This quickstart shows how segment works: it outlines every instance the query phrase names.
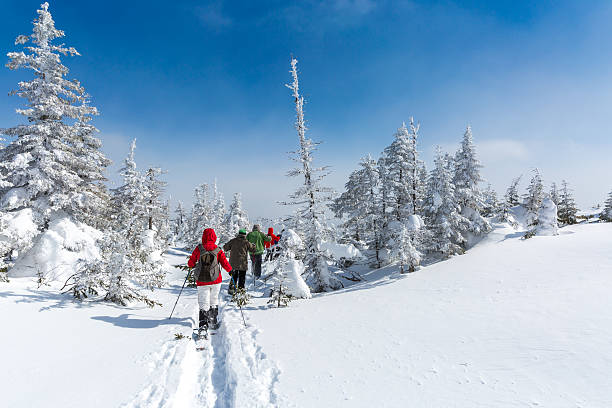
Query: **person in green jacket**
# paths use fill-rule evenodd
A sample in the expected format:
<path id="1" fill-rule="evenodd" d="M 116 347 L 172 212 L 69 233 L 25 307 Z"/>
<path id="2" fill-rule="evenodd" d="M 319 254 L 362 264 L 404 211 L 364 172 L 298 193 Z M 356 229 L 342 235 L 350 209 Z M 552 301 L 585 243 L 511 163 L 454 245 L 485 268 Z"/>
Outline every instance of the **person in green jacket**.
<path id="1" fill-rule="evenodd" d="M 261 231 L 259 225 L 255 224 L 252 231 L 246 237 L 248 241 L 255 245 L 255 252 L 251 251 L 251 259 L 253 267 L 253 272 L 256 279 L 259 279 L 261 276 L 262 260 L 262 256 L 265 250 L 264 242 L 269 242 L 273 239 L 268 235 L 264 235 Z"/>

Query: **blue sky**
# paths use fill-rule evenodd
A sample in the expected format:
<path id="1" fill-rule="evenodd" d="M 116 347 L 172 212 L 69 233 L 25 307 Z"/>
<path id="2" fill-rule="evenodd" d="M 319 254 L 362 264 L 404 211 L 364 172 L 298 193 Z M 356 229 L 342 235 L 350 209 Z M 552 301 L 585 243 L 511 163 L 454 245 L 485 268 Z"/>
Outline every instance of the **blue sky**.
<path id="1" fill-rule="evenodd" d="M 524 187 L 533 167 L 539 167 L 546 182 L 567 179 L 575 190 L 578 203 L 584 207 L 603 200 L 612 187 L 612 123 L 612 25 L 612 3 L 603 1 L 376 1 L 372 0 L 286 1 L 129 1 L 83 2 L 61 0 L 49 2 L 57 27 L 66 31 L 65 43 L 77 48 L 82 56 L 62 60 L 90 93 L 101 114 L 95 121 L 108 154 L 115 164 L 108 173 L 112 183 L 117 181 L 116 172 L 133 137 L 138 139 L 136 159 L 140 168 L 155 164 L 166 169 L 171 197 L 189 202 L 196 184 L 217 180 L 228 201 L 234 191 L 242 191 L 245 205 L 252 215 L 275 216 L 290 211 L 277 205 L 299 182 L 284 176 L 291 163 L 286 153 L 297 148 L 292 100 L 284 84 L 289 82 L 289 59 L 292 54 L 298 58 L 310 137 L 324 142 L 315 156 L 318 163 L 334 167 L 327 183 L 340 190 L 359 159 L 369 153 L 375 157 L 390 143 L 395 129 L 412 116 L 421 124 L 421 151 L 429 163 L 436 144 L 453 151 L 467 124 L 471 124 L 486 177 L 501 195 L 513 177 L 524 173 Z M 3 0 L 0 6 L 0 50 L 4 54 L 17 48 L 12 44 L 17 35 L 30 33 L 40 0 Z M 13 111 L 22 104 L 17 97 L 6 96 L 19 80 L 30 78 L 30 73 L 2 69 L 0 79 L 0 127 L 10 126 L 21 120 Z"/>

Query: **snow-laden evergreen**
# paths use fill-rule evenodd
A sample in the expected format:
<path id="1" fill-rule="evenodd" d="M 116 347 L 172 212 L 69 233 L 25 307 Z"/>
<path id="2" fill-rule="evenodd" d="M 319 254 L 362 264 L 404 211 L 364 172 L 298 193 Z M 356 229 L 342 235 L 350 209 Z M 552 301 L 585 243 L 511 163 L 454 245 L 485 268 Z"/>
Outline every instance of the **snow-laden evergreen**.
<path id="1" fill-rule="evenodd" d="M 557 205 L 558 220 L 560 224 L 567 225 L 571 225 L 577 223 L 577 215 L 578 209 L 575 202 L 572 191 L 569 187 L 566 180 L 562 180 L 562 185 L 560 193 L 557 199 L 557 203 L 553 198 L 553 202 Z"/>
<path id="2" fill-rule="evenodd" d="M 460 214 L 461 208 L 456 198 L 453 182 L 453 172 L 451 158 L 447 155 L 443 155 L 438 147 L 434 161 L 434 167 L 431 172 L 428 181 L 425 210 L 426 222 L 429 230 L 427 246 L 430 251 L 440 254 L 444 257 L 465 252 L 463 247 L 465 240 L 462 233 L 470 222 Z"/>
<path id="3" fill-rule="evenodd" d="M 146 296 L 141 293 L 142 288 L 151 290 L 162 286 L 165 281 L 164 263 L 161 256 L 165 248 L 153 228 L 159 220 L 151 217 L 160 216 L 161 210 L 156 205 L 164 185 L 156 179 L 154 171 L 149 173 L 149 180 L 137 170 L 135 158 L 136 139 L 131 142 L 129 153 L 120 172 L 124 183 L 113 191 L 114 224 L 98 242 L 101 250 L 99 259 L 89 262 L 75 278 L 78 283 L 73 291 L 74 296 L 86 294 L 81 281 L 90 282 L 91 271 L 96 271 L 94 275 L 101 275 L 106 300 L 124 305 L 133 300 L 143 301 L 151 305 Z"/>
<path id="4" fill-rule="evenodd" d="M 489 223 L 482 215 L 484 207 L 482 194 L 480 190 L 479 185 L 483 180 L 480 174 L 482 166 L 477 158 L 471 128 L 469 125 L 465 132 L 459 149 L 456 153 L 454 159 L 454 175 L 453 182 L 455 190 L 455 197 L 461 209 L 461 215 L 470 221 L 468 224 L 460 224 L 466 227 L 461 231 L 467 241 L 468 234 L 479 235 L 489 232 L 492 229 Z"/>
<path id="5" fill-rule="evenodd" d="M 486 189 L 483 192 L 483 209 L 482 215 L 486 217 L 491 217 L 496 215 L 500 212 L 501 204 L 498 199 L 496 191 L 493 188 L 489 182 Z"/>
<path id="6" fill-rule="evenodd" d="M 381 215 L 381 183 L 377 163 L 369 155 L 361 160 L 359 169 L 352 172 L 345 186 L 346 191 L 335 199 L 331 207 L 337 217 L 344 219 L 343 229 L 350 232 L 354 243 L 364 242 L 370 250 L 371 254 L 370 259 L 375 266 L 381 267 L 383 262 L 381 251 L 383 247 L 383 229 L 385 225 Z"/>
<path id="7" fill-rule="evenodd" d="M 505 194 L 504 199 L 508 206 L 512 207 L 520 204 L 520 198 L 519 193 L 518 186 L 522 178 L 522 175 L 513 179 Z"/>
<path id="8" fill-rule="evenodd" d="M 406 126 L 404 122 L 394 135 L 394 142 L 384 150 L 384 162 L 386 166 L 386 174 L 384 186 L 389 189 L 389 198 L 392 202 L 392 216 L 399 221 L 410 215 L 420 213 L 421 204 L 424 188 L 421 184 L 421 179 L 418 172 L 422 166 L 422 162 L 418 157 L 417 145 L 419 126 L 410 117 L 410 130 Z"/>
<path id="9" fill-rule="evenodd" d="M 611 191 L 608 196 L 604 204 L 604 207 L 601 214 L 600 218 L 605 221 L 612 222 L 612 191 Z"/>
<path id="10" fill-rule="evenodd" d="M 189 226 L 186 243 L 188 247 L 192 248 L 201 243 L 203 229 L 210 227 L 212 219 L 212 208 L 210 196 L 209 186 L 206 182 L 194 188 L 194 201 L 191 209 Z"/>
<path id="11" fill-rule="evenodd" d="M 242 199 L 241 193 L 234 193 L 232 202 L 229 207 L 229 209 L 225 217 L 225 229 L 227 234 L 230 239 L 236 235 L 240 229 L 249 229 L 250 225 L 249 219 L 247 213 L 243 208 Z"/>
<path id="12" fill-rule="evenodd" d="M 61 63 L 61 55 L 79 55 L 75 48 L 54 44 L 54 40 L 64 36 L 64 32 L 56 29 L 47 2 L 39 8 L 32 35 L 20 35 L 14 43 L 24 46 L 24 51 L 8 53 L 9 60 L 7 67 L 12 70 L 27 69 L 34 71 L 34 79 L 20 82 L 19 88 L 12 93 L 26 100 L 26 108 L 17 109 L 17 113 L 27 118 L 27 123 L 2 130 L 2 133 L 14 139 L 2 153 L 2 162 L 6 163 L 6 180 L 11 183 L 11 187 L 2 191 L 1 204 L 3 209 L 10 212 L 32 207 L 34 213 L 34 219 L 41 231 L 46 229 L 48 222 L 59 213 L 65 213 L 93 226 L 102 222 L 107 203 L 106 188 L 100 183 L 106 179 L 103 174 L 110 161 L 100 152 L 101 142 L 92 135 L 98 130 L 90 124 L 91 116 L 97 115 L 97 108 L 88 105 L 88 96 L 78 80 L 67 80 L 68 69 Z"/>
<path id="13" fill-rule="evenodd" d="M 309 288 L 302 277 L 304 270 L 304 265 L 298 255 L 304 253 L 304 245 L 298 234 L 293 229 L 286 229 L 283 233 L 283 237 L 279 244 L 280 255 L 278 259 L 274 260 L 273 275 L 270 281 L 272 288 L 270 295 L 272 298 L 276 297 L 289 296 L 292 298 L 311 298 L 312 296 Z"/>
<path id="14" fill-rule="evenodd" d="M 147 228 L 152 235 L 154 248 L 157 250 L 165 249 L 170 241 L 169 210 L 169 203 L 163 199 L 163 196 L 167 183 L 159 178 L 165 173 L 161 168 L 155 167 L 149 167 L 144 175 L 144 187 L 145 191 L 144 202 L 144 209 L 147 216 Z"/>
<path id="15" fill-rule="evenodd" d="M 524 203 L 527 213 L 527 221 L 529 225 L 535 225 L 537 222 L 537 216 L 543 199 L 545 194 L 542 180 L 539 169 L 535 168 L 533 171 L 533 176 L 528 187 L 527 192 L 524 197 Z"/>
<path id="16" fill-rule="evenodd" d="M 537 221 L 533 230 L 533 235 L 553 236 L 558 234 L 558 218 L 557 207 L 550 197 L 545 196 L 542 200 L 542 202 L 538 210 Z"/>
<path id="17" fill-rule="evenodd" d="M 558 185 L 554 182 L 552 182 L 551 185 L 550 193 L 549 194 L 552 201 L 558 206 L 560 202 L 559 193 L 557 186 Z"/>
<path id="18" fill-rule="evenodd" d="M 290 201 L 284 204 L 298 206 L 296 217 L 300 222 L 300 229 L 306 249 L 305 266 L 306 281 L 315 292 L 329 291 L 342 287 L 342 283 L 329 272 L 325 254 L 320 248 L 321 241 L 330 236 L 325 215 L 325 207 L 332 199 L 333 189 L 324 186 L 322 182 L 328 171 L 328 167 L 313 167 L 313 152 L 318 144 L 306 137 L 306 127 L 303 108 L 304 100 L 299 91 L 299 84 L 297 68 L 298 59 L 292 58 L 291 63 L 291 72 L 293 80 L 291 84 L 286 85 L 292 92 L 296 108 L 296 127 L 300 146 L 293 159 L 299 164 L 287 174 L 291 177 L 304 176 L 304 183 L 297 191 L 290 195 Z"/>
<path id="19" fill-rule="evenodd" d="M 212 211 L 211 216 L 211 227 L 215 230 L 217 235 L 220 242 L 224 242 L 234 236 L 229 236 L 227 231 L 225 227 L 226 207 L 225 201 L 222 193 L 218 189 L 216 179 L 213 184 L 212 199 L 211 207 Z"/>

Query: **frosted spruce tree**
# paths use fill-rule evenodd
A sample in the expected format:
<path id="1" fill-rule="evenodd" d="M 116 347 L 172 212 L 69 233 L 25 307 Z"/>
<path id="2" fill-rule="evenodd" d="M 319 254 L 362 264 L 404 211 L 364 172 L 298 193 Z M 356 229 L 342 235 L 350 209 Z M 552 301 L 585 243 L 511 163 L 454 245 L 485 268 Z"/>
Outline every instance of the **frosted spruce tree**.
<path id="1" fill-rule="evenodd" d="M 520 198 L 518 190 L 518 186 L 521 180 L 522 176 L 514 178 L 508 188 L 504 197 L 505 201 L 509 207 L 513 207 L 520 204 Z"/>
<path id="2" fill-rule="evenodd" d="M 184 208 L 182 201 L 178 201 L 177 207 L 175 210 L 175 216 L 172 223 L 172 231 L 174 235 L 176 241 L 183 241 L 187 224 L 187 215 Z"/>
<path id="3" fill-rule="evenodd" d="M 577 214 L 578 210 L 573 196 L 572 191 L 568 186 L 568 183 L 564 180 L 562 180 L 562 185 L 561 189 L 560 194 L 557 198 L 557 208 L 558 222 L 564 225 L 571 225 L 577 223 Z"/>
<path id="4" fill-rule="evenodd" d="M 524 204 L 527 215 L 526 221 L 528 226 L 535 225 L 537 224 L 537 216 L 545 194 L 542 179 L 538 168 L 533 169 L 534 173 L 527 190 L 527 192 L 524 197 Z"/>
<path id="5" fill-rule="evenodd" d="M 225 228 L 225 224 L 226 208 L 224 197 L 222 193 L 218 189 L 216 179 L 213 184 L 212 205 L 211 224 L 213 229 L 215 230 L 220 242 L 228 241 L 228 234 Z"/>
<path id="6" fill-rule="evenodd" d="M 234 193 L 233 199 L 231 204 L 230 204 L 228 212 L 225 218 L 225 229 L 227 233 L 229 238 L 231 238 L 237 235 L 239 230 L 243 228 L 248 230 L 250 226 L 248 216 L 246 212 L 243 208 L 242 202 L 242 198 L 240 193 Z"/>
<path id="7" fill-rule="evenodd" d="M 418 157 L 417 145 L 419 125 L 415 125 L 413 118 L 410 118 L 410 130 L 403 124 L 394 135 L 395 138 L 391 145 L 384 149 L 384 163 L 386 166 L 386 186 L 388 186 L 393 202 L 392 212 L 393 216 L 396 220 L 400 221 L 409 215 L 416 214 L 420 211 L 421 204 L 419 199 L 423 194 L 424 188 L 421 184 L 421 179 L 418 174 L 422 164 Z"/>
<path id="8" fill-rule="evenodd" d="M 43 3 L 37 13 L 32 34 L 17 36 L 16 45 L 24 45 L 24 51 L 8 53 L 9 60 L 7 67 L 12 70 L 29 69 L 35 74 L 33 80 L 19 82 L 19 88 L 11 93 L 26 99 L 26 107 L 16 111 L 27 119 L 27 123 L 10 128 L 2 129 L 1 133 L 11 137 L 12 141 L 2 153 L 2 162 L 6 164 L 6 179 L 12 186 L 2 190 L 1 205 L 5 211 L 14 212 L 31 207 L 34 220 L 42 231 L 46 230 L 50 221 L 54 218 L 66 215 L 95 227 L 105 225 L 108 195 L 102 183 L 105 179 L 104 172 L 109 163 L 100 150 L 101 142 L 93 136 L 97 130 L 90 122 L 91 118 L 98 113 L 96 108 L 88 105 L 88 96 L 78 80 L 67 80 L 68 69 L 61 63 L 61 56 L 72 56 L 79 55 L 75 48 L 53 43 L 56 39 L 64 37 L 64 32 L 57 29 L 48 8 L 48 3 Z"/>
<path id="9" fill-rule="evenodd" d="M 103 249 L 100 263 L 97 267 L 106 271 L 107 281 L 105 299 L 120 304 L 133 300 L 141 300 L 146 301 L 144 296 L 139 297 L 139 287 L 151 290 L 162 286 L 165 280 L 164 263 L 160 256 L 162 248 L 158 248 L 152 238 L 154 231 L 148 227 L 154 227 L 157 220 L 151 218 L 155 212 L 154 205 L 157 193 L 153 193 L 153 188 L 161 188 L 161 184 L 157 184 L 154 177 L 147 181 L 145 176 L 138 172 L 134 156 L 136 145 L 135 138 L 131 143 L 129 153 L 120 172 L 124 183 L 113 191 L 113 206 L 115 213 L 115 224 L 113 230 L 107 231 L 102 241 Z"/>
<path id="10" fill-rule="evenodd" d="M 460 214 L 460 207 L 455 196 L 452 168 L 448 162 L 448 156 L 443 155 L 438 146 L 432 170 L 428 181 L 425 211 L 426 220 L 429 230 L 427 246 L 430 251 L 441 254 L 444 258 L 464 252 L 465 239 L 461 233 L 466 227 L 469 221 Z"/>
<path id="11" fill-rule="evenodd" d="M 356 243 L 363 241 L 372 252 L 370 260 L 374 266 L 381 267 L 383 262 L 381 251 L 383 247 L 383 230 L 384 222 L 381 218 L 381 201 L 379 169 L 375 160 L 369 155 L 361 160 L 359 169 L 351 173 L 345 187 L 345 192 L 335 199 L 331 207 L 336 217 L 345 219 L 344 227 L 352 231 Z"/>
<path id="12" fill-rule="evenodd" d="M 483 180 L 480 174 L 481 165 L 477 158 L 472 134 L 471 127 L 468 126 L 464 134 L 461 145 L 454 158 L 454 175 L 453 182 L 455 189 L 455 197 L 461 209 L 461 215 L 469 221 L 461 232 L 467 240 L 468 234 L 480 235 L 489 232 L 491 229 L 489 222 L 482 216 L 484 205 L 482 194 L 480 190 L 479 185 Z"/>
<path id="13" fill-rule="evenodd" d="M 500 204 L 497 195 L 496 191 L 492 187 L 490 183 L 487 186 L 487 187 L 483 193 L 483 210 L 482 215 L 486 217 L 490 217 L 494 216 L 498 214 L 500 210 Z"/>
<path id="14" fill-rule="evenodd" d="M 318 144 L 306 137 L 306 127 L 303 108 L 304 100 L 299 91 L 299 84 L 296 59 L 292 57 L 291 64 L 293 81 L 290 85 L 286 85 L 292 92 L 296 108 L 296 128 L 298 135 L 300 146 L 293 159 L 299 165 L 288 173 L 289 177 L 304 176 L 304 184 L 294 193 L 290 197 L 290 201 L 283 204 L 299 206 L 297 212 L 297 216 L 301 221 L 301 231 L 306 251 L 306 255 L 304 260 L 306 281 L 315 292 L 330 291 L 342 287 L 342 283 L 328 270 L 326 254 L 320 248 L 321 241 L 329 236 L 328 229 L 324 216 L 325 206 L 332 199 L 333 190 L 322 185 L 322 180 L 327 175 L 328 167 L 313 167 L 313 152 Z"/>
<path id="15" fill-rule="evenodd" d="M 191 213 L 188 237 L 186 241 L 187 246 L 193 248 L 201 242 L 204 229 L 210 227 L 213 221 L 212 214 L 213 209 L 210 196 L 209 185 L 204 183 L 194 189 L 194 200 Z"/>
<path id="16" fill-rule="evenodd" d="M 612 222 L 612 191 L 611 191 L 608 196 L 604 204 L 604 207 L 601 214 L 600 219 L 604 221 L 611 222 Z"/>
<path id="17" fill-rule="evenodd" d="M 550 194 L 549 194 L 552 201 L 558 206 L 560 201 L 559 196 L 559 192 L 557 186 L 555 182 L 552 182 L 551 185 Z"/>

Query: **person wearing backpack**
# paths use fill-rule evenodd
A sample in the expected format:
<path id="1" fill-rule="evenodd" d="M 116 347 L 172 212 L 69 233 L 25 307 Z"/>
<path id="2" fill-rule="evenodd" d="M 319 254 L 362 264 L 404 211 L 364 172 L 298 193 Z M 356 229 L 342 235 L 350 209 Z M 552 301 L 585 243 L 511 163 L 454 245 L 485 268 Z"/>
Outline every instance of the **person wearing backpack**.
<path id="1" fill-rule="evenodd" d="M 270 261 L 273 257 L 273 252 L 274 254 L 276 248 L 274 247 L 278 244 L 279 240 L 279 237 L 275 235 L 272 227 L 271 226 L 268 230 L 268 236 L 271 237 L 271 241 L 265 242 L 264 244 L 266 251 L 266 256 L 265 261 Z"/>
<path id="2" fill-rule="evenodd" d="M 199 328 L 207 331 L 209 324 L 215 327 L 218 325 L 218 314 L 219 294 L 222 280 L 221 271 L 221 267 L 228 272 L 232 272 L 232 268 L 223 251 L 216 244 L 217 237 L 213 228 L 208 228 L 203 231 L 202 239 L 202 243 L 196 247 L 188 261 L 189 268 L 195 268 L 193 272 L 196 280 L 198 293 L 199 313 Z"/>
<path id="3" fill-rule="evenodd" d="M 255 251 L 257 247 L 246 239 L 246 229 L 240 229 L 238 235 L 223 246 L 223 250 L 230 252 L 230 263 L 232 267 L 232 281 L 228 289 L 229 295 L 233 294 L 235 284 L 240 288 L 245 288 L 246 273 L 248 266 L 248 255 L 249 251 Z"/>
<path id="4" fill-rule="evenodd" d="M 262 256 L 265 250 L 264 243 L 273 240 L 270 236 L 265 235 L 261 232 L 259 224 L 255 224 L 252 231 L 246 236 L 247 240 L 255 245 L 255 250 L 251 251 L 251 259 L 253 266 L 254 277 L 258 279 L 261 275 L 262 261 Z"/>

